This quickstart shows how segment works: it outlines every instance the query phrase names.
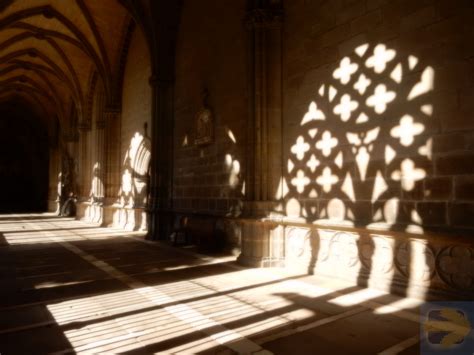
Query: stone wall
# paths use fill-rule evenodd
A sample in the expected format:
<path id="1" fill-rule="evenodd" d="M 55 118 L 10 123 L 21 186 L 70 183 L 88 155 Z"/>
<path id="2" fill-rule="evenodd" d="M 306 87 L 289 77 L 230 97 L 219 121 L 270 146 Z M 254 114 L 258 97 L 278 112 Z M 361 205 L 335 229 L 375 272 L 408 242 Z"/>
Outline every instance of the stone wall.
<path id="1" fill-rule="evenodd" d="M 471 299 L 474 294 L 474 251 L 469 237 L 463 236 L 448 237 L 441 235 L 426 233 L 422 235 L 344 227 L 322 226 L 278 221 L 269 219 L 257 221 L 244 219 L 239 221 L 242 240 L 242 252 L 239 257 L 240 264 L 255 267 L 266 267 L 283 266 L 293 268 L 304 274 L 311 274 L 318 278 L 343 280 L 348 283 L 366 287 L 370 287 L 397 294 L 424 299 Z"/>
<path id="2" fill-rule="evenodd" d="M 151 89 L 149 83 L 151 72 L 151 60 L 147 42 L 141 30 L 136 29 L 132 36 L 126 62 L 123 83 L 120 145 L 121 149 L 121 183 L 118 203 L 113 209 L 113 225 L 129 229 L 146 229 L 146 216 L 144 209 L 146 202 L 148 178 L 148 170 L 150 155 L 151 103 Z"/>
<path id="3" fill-rule="evenodd" d="M 174 130 L 172 212 L 165 206 L 157 206 L 175 219 L 175 231 L 187 215 L 200 240 L 221 245 L 220 237 L 235 246 L 242 242 L 241 263 L 252 266 L 293 266 L 322 277 L 336 277 L 362 285 L 423 297 L 430 293 L 466 296 L 474 293 L 474 253 L 470 241 L 474 232 L 472 216 L 474 211 L 474 133 L 472 95 L 474 67 L 473 63 L 474 9 L 469 1 L 422 0 L 385 0 L 284 1 L 282 12 L 277 1 L 232 1 L 205 0 L 183 2 L 177 41 L 173 104 L 157 100 L 163 110 L 155 116 L 169 118 L 165 107 L 174 106 Z M 131 41 L 125 72 L 120 129 L 121 159 L 119 201 L 108 208 L 111 224 L 129 229 L 146 228 L 144 213 L 150 145 L 145 122 L 151 130 L 150 58 L 143 35 L 136 29 Z"/>
<path id="4" fill-rule="evenodd" d="M 464 216 L 472 209 L 470 193 L 473 181 L 469 160 L 472 156 L 472 128 L 468 98 L 464 92 L 473 84 L 469 50 L 462 43 L 471 41 L 469 27 L 460 32 L 456 25 L 460 20 L 468 26 L 470 13 L 459 3 L 425 1 L 417 2 L 351 1 L 317 2 L 293 1 L 284 3 L 283 70 L 284 117 L 283 144 L 285 174 L 281 188 L 284 199 L 281 208 L 291 219 L 415 231 L 449 228 L 471 229 L 470 220 Z M 174 207 L 178 210 L 193 212 L 229 212 L 241 203 L 246 162 L 244 147 L 247 139 L 246 122 L 246 37 L 243 21 L 245 14 L 244 3 L 234 3 L 235 10 L 211 1 L 203 5 L 188 3 L 184 5 L 176 54 Z M 196 115 L 202 107 L 201 94 L 204 87 L 208 87 L 215 120 L 215 143 L 202 147 L 195 146 Z M 213 20 L 198 24 L 200 12 Z"/>
<path id="5" fill-rule="evenodd" d="M 240 215 L 244 186 L 243 182 L 245 163 L 247 102 L 246 97 L 246 34 L 242 21 L 245 14 L 245 1 L 224 2 L 216 0 L 184 1 L 177 43 L 175 97 L 175 133 L 174 188 L 173 192 L 175 209 L 182 212 L 196 212 L 223 215 Z M 208 105 L 212 113 L 213 144 L 196 145 L 197 133 L 197 115 L 203 108 L 203 93 L 205 89 L 209 90 Z"/>
<path id="6" fill-rule="evenodd" d="M 50 149 L 49 162 L 49 178 L 48 191 L 49 189 L 48 198 L 48 212 L 52 212 L 59 213 L 60 205 L 61 183 L 61 165 L 60 153 L 58 149 Z"/>
<path id="7" fill-rule="evenodd" d="M 297 1 L 285 1 L 284 50 L 284 128 L 285 179 L 288 189 L 285 193 L 284 209 L 293 219 L 310 222 L 325 222 L 420 232 L 428 230 L 460 229 L 472 234 L 474 205 L 472 193 L 474 186 L 473 164 L 474 112 L 471 93 L 474 82 L 473 50 L 471 44 L 474 38 L 474 11 L 471 3 L 459 1 Z"/>
<path id="8" fill-rule="evenodd" d="M 474 82 L 472 43 L 474 32 L 472 5 L 467 2 L 429 1 L 295 1 L 284 1 L 281 52 L 277 42 L 278 15 L 259 10 L 251 14 L 254 42 L 245 37 L 246 15 L 242 3 L 238 9 L 220 8 L 217 3 L 185 4 L 178 41 L 175 101 L 175 155 L 174 204 L 176 212 L 206 214 L 232 212 L 235 198 L 243 200 L 244 219 L 232 220 L 235 227 L 228 240 L 242 239 L 241 263 L 252 266 L 293 266 L 322 277 L 338 277 L 350 282 L 419 297 L 435 294 L 472 295 L 474 275 L 470 271 L 474 253 L 468 242 L 474 231 L 471 218 L 474 202 L 472 194 L 474 178 L 472 167 L 474 130 L 469 93 Z M 248 196 L 242 188 L 250 176 L 253 184 L 263 181 L 260 173 L 268 175 L 267 187 L 274 186 L 274 166 L 281 159 L 272 155 L 251 156 L 244 154 L 256 127 L 246 131 L 245 125 L 254 122 L 245 106 L 251 94 L 260 100 L 261 88 L 249 90 L 251 84 L 263 82 L 269 92 L 279 87 L 277 76 L 253 77 L 243 53 L 257 61 L 282 57 L 282 171 L 277 188 L 264 194 Z M 196 115 L 201 108 L 200 93 L 203 87 L 208 87 L 215 115 L 216 141 L 207 147 L 194 146 Z M 258 149 L 259 154 L 265 151 L 276 152 L 271 142 L 279 142 L 277 123 L 268 116 L 268 137 Z M 229 189 L 229 172 L 235 160 L 239 162 L 238 189 Z M 267 61 L 253 75 L 268 75 L 268 68 L 278 68 L 275 62 Z M 250 162 L 259 166 L 254 175 L 244 174 Z M 202 13 L 213 20 L 197 25 Z M 259 36 L 271 36 L 272 40 L 264 44 Z M 254 216 L 254 205 L 262 206 Z"/>
<path id="9" fill-rule="evenodd" d="M 105 164 L 105 155 L 103 117 L 104 113 L 105 99 L 104 90 L 100 82 L 94 89 L 91 105 L 91 124 L 90 131 L 87 131 L 87 154 L 84 159 L 86 168 L 81 179 L 84 186 L 81 199 L 77 206 L 77 217 L 88 222 L 99 223 L 104 223 L 103 204 L 104 204 Z"/>
<path id="10" fill-rule="evenodd" d="M 472 198 L 473 183 L 474 131 L 472 116 L 474 112 L 470 97 L 474 81 L 473 49 L 474 9 L 469 1 L 302 1 L 286 1 L 283 40 L 283 136 L 284 172 L 279 192 L 283 199 L 267 218 L 242 220 L 242 253 L 239 259 L 245 265 L 295 267 L 319 277 L 340 278 L 352 283 L 422 298 L 433 296 L 471 298 L 474 293 L 474 251 L 472 247 L 474 202 Z"/>

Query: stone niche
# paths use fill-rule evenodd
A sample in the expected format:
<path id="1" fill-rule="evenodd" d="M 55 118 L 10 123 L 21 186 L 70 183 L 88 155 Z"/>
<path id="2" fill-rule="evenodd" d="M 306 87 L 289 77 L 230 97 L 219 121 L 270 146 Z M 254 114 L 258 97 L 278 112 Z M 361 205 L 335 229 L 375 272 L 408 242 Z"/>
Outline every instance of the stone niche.
<path id="1" fill-rule="evenodd" d="M 302 272 L 324 278 L 335 278 L 362 286 L 371 287 L 394 293 L 425 299 L 437 298 L 460 299 L 471 299 L 474 295 L 474 249 L 468 238 L 460 236 L 445 236 L 433 234 L 419 235 L 388 231 L 379 231 L 366 229 L 319 226 L 301 223 L 289 223 L 265 219 L 263 220 L 241 220 L 242 236 L 242 252 L 238 259 L 241 264 L 254 267 L 263 267 L 282 266 L 294 268 Z"/>

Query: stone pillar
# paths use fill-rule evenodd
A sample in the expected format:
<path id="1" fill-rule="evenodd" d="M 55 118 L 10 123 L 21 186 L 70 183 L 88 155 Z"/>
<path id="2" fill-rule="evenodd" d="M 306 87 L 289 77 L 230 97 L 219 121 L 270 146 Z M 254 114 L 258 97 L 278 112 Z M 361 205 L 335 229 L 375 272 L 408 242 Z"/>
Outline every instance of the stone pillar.
<path id="1" fill-rule="evenodd" d="M 104 116 L 102 113 L 98 118 L 96 122 L 96 153 L 97 169 L 94 173 L 96 178 L 94 181 L 95 186 L 94 186 L 96 202 L 103 203 L 104 198 L 105 180 L 106 176 L 105 171 L 105 151 L 106 147 L 105 138 L 106 121 Z"/>
<path id="2" fill-rule="evenodd" d="M 61 163 L 61 159 L 60 152 L 58 147 L 50 147 L 49 172 L 49 184 L 48 207 L 48 212 L 54 212 L 59 213 L 61 198 L 62 188 L 61 190 L 62 177 L 62 173 L 60 165 Z"/>
<path id="3" fill-rule="evenodd" d="M 87 182 L 91 179 L 88 179 L 89 173 L 89 166 L 90 162 L 88 158 L 88 151 L 89 135 L 91 128 L 90 123 L 85 122 L 78 125 L 79 132 L 79 152 L 80 156 L 78 162 L 79 165 L 78 168 L 79 177 L 78 182 L 78 198 L 80 202 L 88 200 L 89 196 L 90 188 L 89 184 Z"/>
<path id="4" fill-rule="evenodd" d="M 78 130 L 70 130 L 72 131 L 64 135 L 64 145 L 60 151 L 59 164 L 62 175 L 62 181 L 68 184 L 65 193 L 73 192 L 76 196 L 80 194 L 80 189 L 78 181 L 80 176 L 79 171 L 80 160 L 79 134 Z M 67 195 L 62 195 L 61 199 L 67 198 Z"/>
<path id="5" fill-rule="evenodd" d="M 105 169 L 104 183 L 105 189 L 104 204 L 111 205 L 118 201 L 118 194 L 120 189 L 121 181 L 120 140 L 121 142 L 121 111 L 117 108 L 106 108 L 103 115 L 104 137 L 106 156 L 104 159 L 105 163 Z"/>
<path id="6" fill-rule="evenodd" d="M 265 1 L 255 0 L 246 15 L 245 22 L 248 32 L 248 83 L 249 101 L 248 138 L 247 201 L 247 214 L 252 216 L 266 214 L 272 211 L 274 206 L 282 171 L 282 65 L 281 42 L 282 10 L 280 1 Z"/>
<path id="7" fill-rule="evenodd" d="M 92 177 L 93 181 L 92 181 L 94 196 L 93 202 L 101 206 L 103 205 L 105 192 L 105 167 L 106 151 L 105 132 L 106 128 L 105 105 L 105 93 L 101 85 L 97 91 L 96 89 L 96 94 L 94 102 L 94 119 L 95 123 L 94 132 L 94 158 L 93 160 L 94 164 Z"/>
<path id="8" fill-rule="evenodd" d="M 150 79 L 150 84 L 152 87 L 152 113 L 151 136 L 151 150 L 150 175 L 148 211 L 148 239 L 157 240 L 167 239 L 171 233 L 172 223 L 172 202 L 173 156 L 173 81 L 170 79 L 161 79 L 153 75 Z"/>
<path id="9" fill-rule="evenodd" d="M 281 0 L 253 0 L 245 18 L 245 23 L 248 33 L 248 76 L 249 110 L 247 125 L 248 148 L 247 153 L 248 163 L 246 180 L 247 182 L 246 201 L 244 209 L 245 215 L 250 218 L 243 223 L 242 234 L 242 251 L 238 261 L 242 264 L 252 266 L 275 266 L 284 264 L 284 241 L 282 228 L 275 224 L 262 222 L 261 217 L 267 217 L 278 208 L 279 191 L 282 174 L 282 61 L 281 42 L 282 20 L 283 14 Z"/>

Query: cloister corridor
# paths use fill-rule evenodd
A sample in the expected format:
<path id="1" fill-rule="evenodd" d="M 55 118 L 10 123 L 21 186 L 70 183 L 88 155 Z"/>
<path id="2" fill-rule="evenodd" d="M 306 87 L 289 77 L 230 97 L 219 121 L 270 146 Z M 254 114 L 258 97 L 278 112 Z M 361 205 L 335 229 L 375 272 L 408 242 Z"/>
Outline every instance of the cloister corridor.
<path id="1" fill-rule="evenodd" d="M 382 292 L 339 283 L 333 280 L 322 280 L 284 268 L 249 269 L 237 265 L 233 257 L 218 255 L 209 256 L 196 253 L 185 248 L 173 248 L 163 243 L 151 243 L 143 240 L 143 233 L 106 228 L 68 218 L 59 218 L 51 214 L 0 215 L 0 305 L 0 354 L 127 353 L 131 354 L 170 353 L 199 353 L 294 354 L 296 343 L 299 353 L 335 354 L 342 353 L 418 354 L 419 321 L 418 308 L 421 301 L 393 296 Z"/>
<path id="2" fill-rule="evenodd" d="M 0 355 L 85 354 L 209 354 L 368 355 L 377 354 L 474 355 L 474 0 L 0 0 Z"/>

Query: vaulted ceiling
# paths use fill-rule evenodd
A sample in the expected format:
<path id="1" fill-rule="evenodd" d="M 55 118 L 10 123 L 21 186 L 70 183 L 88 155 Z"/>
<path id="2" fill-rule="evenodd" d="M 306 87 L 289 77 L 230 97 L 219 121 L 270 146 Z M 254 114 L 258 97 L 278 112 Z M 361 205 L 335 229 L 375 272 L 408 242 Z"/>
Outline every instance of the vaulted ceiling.
<path id="1" fill-rule="evenodd" d="M 61 124 L 67 126 L 71 116 L 86 117 L 92 90 L 97 81 L 101 81 L 109 104 L 120 99 L 119 88 L 124 62 L 123 48 L 133 24 L 130 14 L 117 0 L 0 0 L 0 103 L 19 99 L 49 117 L 57 117 Z"/>

